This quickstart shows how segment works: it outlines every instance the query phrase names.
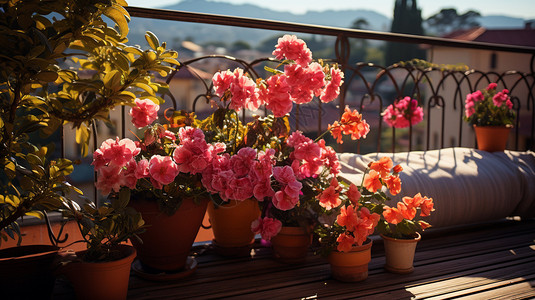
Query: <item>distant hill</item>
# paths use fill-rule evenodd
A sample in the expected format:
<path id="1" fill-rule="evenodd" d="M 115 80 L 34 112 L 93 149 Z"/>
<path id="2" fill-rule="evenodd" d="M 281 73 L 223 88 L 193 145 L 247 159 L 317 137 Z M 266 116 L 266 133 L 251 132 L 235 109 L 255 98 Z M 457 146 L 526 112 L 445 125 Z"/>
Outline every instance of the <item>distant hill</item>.
<path id="1" fill-rule="evenodd" d="M 370 10 L 351 10 L 337 11 L 333 10 L 321 11 L 310 11 L 304 14 L 297 14 L 276 11 L 249 4 L 242 4 L 238 5 L 221 2 L 214 2 L 203 0 L 184 0 L 174 5 L 163 7 L 163 9 L 196 12 L 274 20 L 299 23 L 349 28 L 354 21 L 360 18 L 367 20 L 370 30 L 383 31 L 389 31 L 391 21 L 389 17 Z M 129 38 L 131 44 L 145 45 L 144 36 L 145 31 L 149 30 L 153 32 L 162 40 L 173 46 L 173 41 L 190 38 L 195 42 L 200 44 L 211 41 L 222 41 L 228 44 L 238 40 L 245 41 L 254 47 L 264 40 L 270 37 L 281 35 L 281 32 L 265 30 L 246 29 L 238 27 L 221 26 L 167 21 L 138 18 L 131 20 Z M 523 27 L 524 19 L 504 16 L 482 16 L 480 20 L 481 25 L 490 28 L 513 28 Z"/>

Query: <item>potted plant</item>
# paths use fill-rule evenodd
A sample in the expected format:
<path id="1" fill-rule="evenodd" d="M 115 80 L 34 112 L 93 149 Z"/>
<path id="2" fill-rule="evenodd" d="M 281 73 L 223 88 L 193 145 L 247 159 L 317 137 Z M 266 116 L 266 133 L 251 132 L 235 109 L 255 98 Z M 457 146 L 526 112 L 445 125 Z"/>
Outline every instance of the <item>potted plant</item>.
<path id="1" fill-rule="evenodd" d="M 130 200 L 130 205 L 141 213 L 148 226 L 144 233 L 140 234 L 141 241 L 133 240 L 142 267 L 134 270 L 142 275 L 161 274 L 176 277 L 178 272 L 185 275 L 191 273 L 195 265 L 189 257 L 190 250 L 202 222 L 210 196 L 201 183 L 201 174 L 212 162 L 215 156 L 224 149 L 216 147 L 206 142 L 203 131 L 183 123 L 174 125 L 154 123 L 158 116 L 159 105 L 148 99 L 137 99 L 136 104 L 130 111 L 133 124 L 140 129 L 144 129 L 142 138 L 135 142 L 128 138 L 106 139 L 93 155 L 93 165 L 99 176 L 95 185 L 105 195 L 109 194 L 116 198 L 117 193 L 124 193 Z"/>
<path id="2" fill-rule="evenodd" d="M 87 155 L 90 136 L 95 119 L 109 121 L 109 110 L 117 105 L 133 105 L 135 98 L 144 95 L 156 101 L 161 100 L 152 95 L 157 91 L 165 91 L 165 84 L 154 83 L 152 72 L 165 73 L 173 69 L 168 64 L 177 64 L 176 53 L 165 49 L 165 44 L 160 45 L 153 33 L 146 34 L 151 50 L 144 50 L 126 45 L 129 15 L 123 7 L 127 5 L 124 0 L 100 1 L 47 1 L 30 0 L 26 1 L 1 1 L 0 20 L 3 29 L 0 37 L 6 44 L 0 51 L 0 176 L 1 187 L 0 208 L 0 240 L 19 237 L 20 245 L 20 232 L 18 222 L 20 218 L 32 216 L 43 218 L 43 211 L 54 211 L 71 201 L 67 196 L 80 192 L 66 181 L 67 176 L 73 171 L 74 165 L 72 161 L 62 156 L 55 146 L 64 124 L 70 123 L 76 131 L 76 140 L 81 146 L 83 156 Z M 25 293 L 37 292 L 42 293 L 43 289 L 19 288 L 15 285 L 17 274 L 9 272 L 1 272 L 9 276 L 0 278 L 1 290 L 14 292 L 16 298 Z M 25 257 L 33 253 L 26 250 L 32 246 L 23 246 L 9 252 L 15 257 L 24 250 Z M 101 16 L 109 17 L 117 26 L 118 30 L 108 26 Z M 20 268 L 26 276 L 38 274 L 24 267 Z M 49 271 L 45 276 L 53 283 L 53 277 Z M 27 280 L 22 279 L 22 286 L 27 285 Z M 41 252 L 42 246 L 38 246 L 37 252 Z"/>
<path id="3" fill-rule="evenodd" d="M 330 66 L 321 62 L 313 62 L 311 53 L 304 41 L 290 35 L 285 35 L 279 39 L 273 54 L 281 63 L 275 68 L 265 68 L 271 76 L 254 80 L 241 69 L 229 70 L 216 73 L 213 78 L 215 94 L 220 97 L 222 105 L 209 122 L 203 122 L 203 130 L 210 132 L 213 141 L 227 143 L 226 152 L 220 156 L 220 163 L 203 174 L 203 183 L 207 189 L 225 201 L 248 201 L 253 198 L 261 205 L 261 215 L 250 213 L 245 222 L 247 226 L 239 225 L 242 229 L 249 230 L 252 216 L 254 221 L 252 227 L 254 233 L 260 233 L 264 239 L 269 240 L 274 237 L 273 243 L 276 257 L 282 258 L 277 246 L 281 236 L 276 237 L 281 227 L 283 234 L 290 230 L 293 242 L 300 241 L 301 247 L 300 253 L 297 257 L 283 259 L 287 261 L 298 261 L 303 259 L 311 239 L 311 227 L 314 217 L 310 205 L 317 203 L 316 192 L 336 168 L 337 161 L 334 150 L 322 140 L 313 141 L 297 131 L 291 134 L 287 115 L 292 109 L 294 104 L 301 104 L 310 102 L 316 94 L 322 102 L 330 102 L 338 96 L 343 75 L 337 66 Z M 217 222 L 219 215 L 230 212 L 229 205 L 224 205 L 219 209 L 214 209 L 210 205 L 208 210 L 215 237 L 215 243 L 223 245 L 219 232 L 235 233 L 233 228 L 227 227 L 223 229 L 219 228 L 219 224 L 232 224 L 232 222 Z M 253 121 L 245 125 L 240 123 L 236 113 L 244 109 L 254 110 L 263 104 L 273 113 L 265 117 L 255 116 Z M 242 244 L 230 244 L 227 246 L 246 246 L 254 236 L 249 232 L 249 236 L 243 240 Z M 223 114 L 228 122 L 222 121 Z"/>
<path id="4" fill-rule="evenodd" d="M 386 189 L 390 195 L 398 195 L 401 191 L 401 182 L 399 175 L 403 168 L 399 165 L 393 166 L 392 160 L 388 157 L 383 157 L 377 161 L 370 163 L 364 174 L 363 180 L 362 199 L 369 206 L 371 211 L 375 212 L 381 215 L 381 219 L 378 223 L 377 229 L 384 241 L 386 261 L 385 269 L 395 273 L 409 273 L 413 271 L 413 262 L 416 244 L 421 238 L 419 232 L 431 227 L 428 223 L 422 220 L 417 219 L 417 212 L 420 211 L 420 216 L 424 217 L 429 216 L 434 209 L 433 199 L 423 196 L 419 193 L 413 197 L 404 197 L 392 207 L 388 206 L 391 200 L 382 189 Z"/>
<path id="5" fill-rule="evenodd" d="M 97 208 L 93 202 L 89 201 L 81 209 L 71 201 L 62 211 L 64 216 L 77 222 L 83 240 L 79 241 L 86 244 L 86 250 L 76 252 L 73 256 L 68 256 L 62 260 L 63 265 L 60 269 L 60 273 L 65 274 L 73 286 L 77 299 L 126 299 L 132 261 L 136 256 L 136 251 L 131 245 L 124 243 L 130 239 L 140 239 L 136 235 L 144 231 L 144 222 L 140 213 L 128 206 L 129 200 L 129 191 L 124 187 L 118 194 L 111 197 L 110 201 Z"/>
<path id="6" fill-rule="evenodd" d="M 510 131 L 513 125 L 513 121 L 516 115 L 513 109 L 513 104 L 508 94 L 509 92 L 506 88 L 497 93 L 497 83 L 490 83 L 486 88 L 467 95 L 465 102 L 465 119 L 469 124 L 473 125 L 476 135 L 478 149 L 491 152 L 496 151 L 502 151 L 505 149 Z"/>

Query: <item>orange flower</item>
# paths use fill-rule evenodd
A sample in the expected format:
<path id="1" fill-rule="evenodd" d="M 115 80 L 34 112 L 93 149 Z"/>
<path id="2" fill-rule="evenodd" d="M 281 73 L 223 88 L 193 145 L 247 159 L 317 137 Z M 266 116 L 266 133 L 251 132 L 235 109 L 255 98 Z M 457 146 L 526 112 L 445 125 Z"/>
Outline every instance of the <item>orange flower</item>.
<path id="1" fill-rule="evenodd" d="M 388 223 L 394 224 L 394 225 L 399 223 L 403 220 L 403 216 L 399 211 L 397 208 L 393 208 L 386 206 L 385 206 L 383 211 L 383 215 L 385 219 Z"/>
<path id="2" fill-rule="evenodd" d="M 370 169 L 374 170 L 380 173 L 382 179 L 388 176 L 393 166 L 393 164 L 392 160 L 388 157 L 383 157 L 379 160 L 371 163 L 370 165 Z"/>
<path id="3" fill-rule="evenodd" d="M 331 134 L 338 144 L 343 144 L 342 137 L 343 137 L 342 134 L 341 126 L 336 120 L 332 125 L 328 125 L 328 129 L 331 133 Z"/>
<path id="4" fill-rule="evenodd" d="M 349 199 L 354 206 L 358 207 L 358 202 L 361 196 L 361 194 L 358 189 L 358 187 L 354 184 L 350 184 L 349 188 L 347 192 L 347 195 Z"/>
<path id="5" fill-rule="evenodd" d="M 432 211 L 434 211 L 434 205 L 433 200 L 434 199 L 425 197 L 424 196 L 423 201 L 420 207 L 421 208 L 421 212 L 420 216 L 426 217 L 429 216 Z"/>
<path id="6" fill-rule="evenodd" d="M 362 115 L 356 110 L 352 111 L 346 106 L 345 111 L 342 115 L 340 122 L 335 121 L 331 127 L 331 125 L 327 126 L 333 136 L 333 137 L 337 139 L 337 143 L 342 144 L 342 134 L 347 135 L 351 135 L 351 140 L 356 140 L 361 138 L 365 138 L 370 129 L 366 121 L 362 119 Z"/>
<path id="7" fill-rule="evenodd" d="M 347 252 L 351 251 L 352 248 L 354 243 L 354 239 L 352 236 L 345 233 L 342 233 L 337 239 L 338 244 L 337 249 L 338 251 L 343 252 Z"/>
<path id="8" fill-rule="evenodd" d="M 397 195 L 401 190 L 401 181 L 399 177 L 397 176 L 391 175 L 393 176 L 388 176 L 384 181 L 386 184 L 392 195 Z"/>
<path id="9" fill-rule="evenodd" d="M 320 205 L 328 210 L 329 210 L 338 206 L 341 204 L 341 200 L 339 198 L 339 193 L 337 193 L 334 186 L 330 186 L 330 187 L 323 191 L 318 197 L 319 197 Z"/>
<path id="10" fill-rule="evenodd" d="M 402 172 L 403 170 L 402 166 L 398 164 L 399 165 L 394 166 L 393 169 L 394 174 L 396 174 Z"/>
<path id="11" fill-rule="evenodd" d="M 421 195 L 420 192 L 413 197 L 412 198 L 407 196 L 408 197 L 403 197 L 402 200 L 405 204 L 406 205 L 411 208 L 415 208 L 420 207 L 421 204 L 423 203 L 424 199 Z"/>
<path id="12" fill-rule="evenodd" d="M 422 230 L 424 230 L 432 226 L 428 223 L 422 220 L 419 220 L 418 223 L 420 226 Z"/>
<path id="13" fill-rule="evenodd" d="M 410 220 L 414 219 L 414 218 L 416 215 L 417 209 L 413 207 L 409 207 L 407 206 L 402 202 L 398 202 L 397 204 L 397 208 L 398 210 L 405 219 Z"/>
<path id="14" fill-rule="evenodd" d="M 374 170 L 370 170 L 370 172 L 369 173 L 365 175 L 363 184 L 365 188 L 369 191 L 374 193 L 378 190 L 382 188 L 382 184 L 380 180 L 380 174 Z"/>
<path id="15" fill-rule="evenodd" d="M 359 220 L 357 215 L 352 205 L 350 205 L 346 207 L 341 207 L 340 213 L 337 217 L 336 221 L 339 225 L 344 226 L 345 226 L 348 231 L 353 231 L 355 227 L 358 224 Z"/>

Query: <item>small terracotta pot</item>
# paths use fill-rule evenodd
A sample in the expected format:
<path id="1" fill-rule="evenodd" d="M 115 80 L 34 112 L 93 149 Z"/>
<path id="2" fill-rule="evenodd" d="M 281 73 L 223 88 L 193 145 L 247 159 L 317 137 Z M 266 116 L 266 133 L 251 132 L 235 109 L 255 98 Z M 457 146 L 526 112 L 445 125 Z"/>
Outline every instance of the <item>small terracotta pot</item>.
<path id="1" fill-rule="evenodd" d="M 356 282 L 365 280 L 368 276 L 368 265 L 371 260 L 371 254 L 372 240 L 368 239 L 362 246 L 356 246 L 349 252 L 332 251 L 327 258 L 331 266 L 331 273 L 334 279 L 345 282 Z"/>
<path id="2" fill-rule="evenodd" d="M 302 263 L 306 261 L 307 254 L 312 241 L 312 233 L 305 228 L 301 227 L 285 227 L 287 226 L 281 228 L 279 233 L 271 239 L 274 258 L 281 262 L 293 264 Z"/>
<path id="3" fill-rule="evenodd" d="M 164 271 L 177 271 L 184 268 L 191 250 L 192 245 L 198 232 L 205 214 L 209 199 L 202 200 L 200 204 L 196 204 L 191 198 L 185 198 L 176 212 L 170 216 L 159 210 L 158 204 L 154 201 L 149 201 L 137 199 L 129 204 L 143 215 L 142 217 L 147 225 L 145 232 L 138 234 L 142 241 L 142 244 L 136 239 L 131 239 L 132 243 L 137 251 L 138 258 L 143 266 L 154 269 Z"/>
<path id="4" fill-rule="evenodd" d="M 54 268 L 55 270 L 54 261 L 57 257 L 58 251 L 58 247 L 50 245 L 29 245 L 25 246 L 12 247 L 0 250 L 0 292 L 2 299 L 51 299 L 55 281 Z"/>
<path id="5" fill-rule="evenodd" d="M 132 246 L 126 245 L 119 245 L 117 249 L 125 256 L 119 260 L 103 262 L 90 262 L 76 261 L 68 263 L 65 267 L 63 271 L 73 286 L 77 299 L 82 300 L 86 299 L 115 300 L 126 299 L 127 296 L 131 265 L 136 255 L 136 251 Z M 83 256 L 84 251 L 81 251 L 76 253 L 79 258 Z"/>
<path id="6" fill-rule="evenodd" d="M 511 130 L 512 126 L 478 126 L 474 125 L 475 134 L 479 150 L 483 150 L 489 152 L 495 152 L 504 151 L 506 147 L 509 134 Z"/>
<path id="7" fill-rule="evenodd" d="M 417 233 L 418 234 L 417 238 L 411 239 L 397 239 L 380 234 L 384 241 L 385 255 L 386 260 L 385 269 L 392 273 L 405 274 L 411 273 L 414 269 L 413 264 L 415 252 L 416 247 L 418 242 L 421 238 L 421 234 Z"/>
<path id="8" fill-rule="evenodd" d="M 251 223 L 255 220 L 259 218 L 261 213 L 257 200 L 251 199 L 247 199 L 243 201 L 231 200 L 227 203 L 216 208 L 214 204 L 210 202 L 207 209 L 214 236 L 214 243 L 220 248 L 234 248 L 249 247 L 254 241 L 254 234 L 251 230 Z"/>

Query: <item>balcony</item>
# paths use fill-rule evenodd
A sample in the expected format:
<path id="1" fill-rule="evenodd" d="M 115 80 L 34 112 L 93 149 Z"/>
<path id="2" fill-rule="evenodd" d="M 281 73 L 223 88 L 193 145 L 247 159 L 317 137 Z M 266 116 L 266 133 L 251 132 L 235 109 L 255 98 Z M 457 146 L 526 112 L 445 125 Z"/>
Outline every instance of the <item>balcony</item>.
<path id="1" fill-rule="evenodd" d="M 316 101 L 311 105 L 298 106 L 292 116 L 292 128 L 316 135 L 339 117 L 346 105 L 359 110 L 373 127 L 367 140 L 346 143 L 338 151 L 343 153 L 366 154 L 381 152 L 401 154 L 457 148 L 475 148 L 476 142 L 472 129 L 463 120 L 465 95 L 486 86 L 490 82 L 496 82 L 509 89 L 518 118 L 506 148 L 512 151 L 532 153 L 535 149 L 535 85 L 534 70 L 535 48 L 484 43 L 455 41 L 447 39 L 375 32 L 223 16 L 130 7 L 128 11 L 135 19 L 148 18 L 252 28 L 321 36 L 332 38 L 336 56 L 332 60 L 340 64 L 348 76 L 338 102 L 328 105 Z M 535 297 L 535 245 L 534 241 L 535 225 L 532 217 L 519 219 L 514 216 L 501 216 L 497 218 L 466 220 L 466 224 L 448 224 L 427 230 L 417 248 L 414 274 L 396 275 L 384 271 L 384 249 L 380 238 L 375 235 L 368 280 L 357 284 L 347 284 L 332 280 L 327 260 L 310 252 L 305 263 L 297 265 L 282 264 L 273 259 L 271 249 L 258 239 L 248 255 L 228 258 L 218 255 L 210 241 L 210 232 L 205 230 L 191 250 L 197 264 L 191 274 L 176 274 L 174 279 L 158 277 L 147 279 L 132 270 L 129 286 L 128 299 L 147 299 L 230 298 L 234 299 L 269 298 L 334 299 L 357 298 L 531 298 Z M 461 68 L 434 63 L 415 62 L 384 67 L 365 62 L 348 61 L 351 51 L 350 42 L 355 39 L 361 39 L 418 44 L 437 56 L 445 49 L 473 52 L 474 56 L 511 55 L 520 60 L 525 69 L 496 71 Z M 169 82 L 172 92 L 167 100 L 170 108 L 191 109 L 201 115 L 209 110 L 210 74 L 204 67 L 209 64 L 228 67 L 241 66 L 260 77 L 263 66 L 276 63 L 269 59 L 252 58 L 247 61 L 223 55 L 209 55 L 182 60 L 183 68 L 161 80 Z M 388 102 L 412 94 L 424 106 L 426 118 L 421 124 L 401 130 L 386 127 L 380 116 Z M 95 128 L 93 149 L 110 135 L 131 136 L 124 109 L 115 116 L 116 127 L 109 132 Z M 54 299 L 71 299 L 75 296 L 68 282 L 61 278 L 56 281 Z M 85 194 L 98 202 L 102 199 L 93 187 L 93 173 L 85 170 L 80 183 L 86 185 Z M 75 148 L 71 133 L 65 128 L 63 144 L 67 153 Z M 184 81 L 185 77 L 194 87 L 183 94 Z"/>

